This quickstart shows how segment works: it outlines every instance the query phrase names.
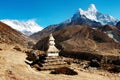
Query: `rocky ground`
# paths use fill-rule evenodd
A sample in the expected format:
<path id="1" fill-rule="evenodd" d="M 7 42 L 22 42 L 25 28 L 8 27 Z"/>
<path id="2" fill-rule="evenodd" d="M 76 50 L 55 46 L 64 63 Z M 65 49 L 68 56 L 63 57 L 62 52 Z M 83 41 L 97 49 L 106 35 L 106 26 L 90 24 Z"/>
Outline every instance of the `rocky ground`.
<path id="1" fill-rule="evenodd" d="M 78 71 L 78 75 L 72 76 L 65 75 L 61 74 L 53 75 L 55 74 L 50 74 L 50 71 L 37 71 L 32 68 L 27 64 L 25 62 L 27 56 L 26 55 L 24 52 L 25 48 L 20 47 L 21 49 L 21 51 L 16 51 L 18 50 L 13 49 L 15 45 L 0 44 L 0 80 L 57 80 L 55 79 L 60 80 L 120 80 L 120 73 L 109 73 L 108 71 L 92 69 L 84 69 L 77 64 L 71 64 L 70 67 L 76 71 L 77 73 Z"/>

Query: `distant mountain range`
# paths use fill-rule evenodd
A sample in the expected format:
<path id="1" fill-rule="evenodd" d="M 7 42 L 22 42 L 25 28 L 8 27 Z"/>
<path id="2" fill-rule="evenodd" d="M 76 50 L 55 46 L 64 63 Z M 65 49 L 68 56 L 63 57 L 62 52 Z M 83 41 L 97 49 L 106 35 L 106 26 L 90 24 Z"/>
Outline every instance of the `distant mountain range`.
<path id="1" fill-rule="evenodd" d="M 63 22 L 59 24 L 53 25 L 51 25 L 43 29 L 43 30 L 36 33 L 30 36 L 33 38 L 39 40 L 47 36 L 51 33 L 53 33 L 62 29 L 69 26 L 74 25 L 80 25 L 89 27 L 93 28 L 97 28 L 101 27 L 105 25 L 109 25 L 114 26 L 117 24 L 118 20 L 113 17 L 109 15 L 103 14 L 97 10 L 94 4 L 91 4 L 87 10 L 85 11 L 81 9 L 77 9 L 79 10 L 70 18 Z"/>
<path id="2" fill-rule="evenodd" d="M 6 19 L 4 20 L 0 20 L 2 22 L 8 25 L 14 29 L 19 31 L 26 35 L 28 35 L 28 36 L 32 34 L 42 30 L 43 28 L 39 25 L 33 20 L 24 21 L 16 20 L 12 20 Z"/>
<path id="3" fill-rule="evenodd" d="M 108 24 L 111 25 L 117 25 L 115 24 L 119 21 L 113 17 L 109 15 L 103 14 L 97 10 L 94 4 L 91 4 L 87 10 L 85 10 L 85 11 L 80 8 L 81 9 L 78 9 L 76 13 L 70 18 L 63 22 L 59 24 L 56 25 L 58 26 L 55 26 L 57 30 L 64 28 L 65 26 L 74 25 L 82 25 L 92 27 L 99 27 L 99 26 Z M 12 20 L 7 19 L 3 20 L 0 20 L 1 21 L 6 24 L 12 27 L 12 28 L 17 30 L 23 33 L 24 34 L 28 35 L 28 36 L 33 34 L 37 32 L 42 30 L 43 28 L 39 25 L 33 20 L 24 21 L 16 20 Z M 51 25 L 52 29 L 54 25 Z M 46 27 L 45 29 L 47 29 Z"/>

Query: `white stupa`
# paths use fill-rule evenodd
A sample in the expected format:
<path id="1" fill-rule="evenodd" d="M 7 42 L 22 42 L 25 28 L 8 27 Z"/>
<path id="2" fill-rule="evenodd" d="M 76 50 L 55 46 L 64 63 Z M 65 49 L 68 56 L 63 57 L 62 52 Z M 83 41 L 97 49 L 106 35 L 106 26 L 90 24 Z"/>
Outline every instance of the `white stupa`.
<path id="1" fill-rule="evenodd" d="M 49 47 L 47 51 L 47 55 L 50 56 L 59 56 L 59 51 L 55 46 L 55 41 L 54 43 L 55 40 L 52 34 L 50 34 L 49 43 Z"/>

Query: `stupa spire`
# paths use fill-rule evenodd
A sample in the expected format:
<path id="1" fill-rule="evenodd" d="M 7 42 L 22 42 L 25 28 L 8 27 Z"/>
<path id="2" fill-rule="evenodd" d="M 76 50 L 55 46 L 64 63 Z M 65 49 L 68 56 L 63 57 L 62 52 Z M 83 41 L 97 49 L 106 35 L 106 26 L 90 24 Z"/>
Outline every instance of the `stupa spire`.
<path id="1" fill-rule="evenodd" d="M 49 41 L 49 47 L 47 53 L 48 51 L 48 56 L 59 56 L 59 50 L 55 47 L 55 43 L 54 40 L 55 40 L 52 34 L 50 34 Z"/>

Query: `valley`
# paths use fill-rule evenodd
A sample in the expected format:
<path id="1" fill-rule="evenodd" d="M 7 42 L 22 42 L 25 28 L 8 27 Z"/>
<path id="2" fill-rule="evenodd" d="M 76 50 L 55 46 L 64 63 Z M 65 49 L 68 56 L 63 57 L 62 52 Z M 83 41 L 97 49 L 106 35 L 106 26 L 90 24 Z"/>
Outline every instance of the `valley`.
<path id="1" fill-rule="evenodd" d="M 94 4 L 91 4 L 88 8 L 87 10 L 78 9 L 77 12 L 74 13 L 72 17 L 62 22 L 57 24 L 53 24 L 46 27 L 44 29 L 33 20 L 23 21 L 6 19 L 4 20 L 0 20 L 0 80 L 57 80 L 111 80 L 120 80 L 120 21 L 117 19 L 109 15 L 104 14 L 98 11 Z M 77 75 L 70 75 L 74 73 Z M 63 67 L 58 67 L 61 66 Z"/>

